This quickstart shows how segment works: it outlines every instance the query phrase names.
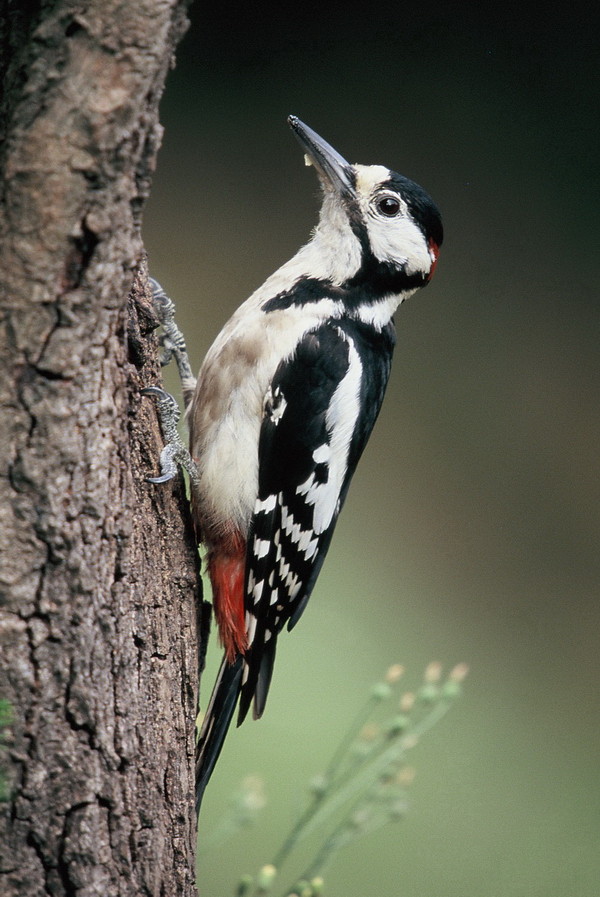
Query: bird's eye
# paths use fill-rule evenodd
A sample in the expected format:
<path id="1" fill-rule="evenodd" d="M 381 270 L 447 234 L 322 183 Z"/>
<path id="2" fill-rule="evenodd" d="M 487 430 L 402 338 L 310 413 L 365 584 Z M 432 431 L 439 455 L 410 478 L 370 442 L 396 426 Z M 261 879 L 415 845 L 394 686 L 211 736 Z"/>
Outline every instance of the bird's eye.
<path id="1" fill-rule="evenodd" d="M 401 209 L 401 203 L 399 199 L 390 195 L 386 195 L 379 199 L 376 204 L 378 211 L 387 217 L 394 217 L 398 215 Z"/>

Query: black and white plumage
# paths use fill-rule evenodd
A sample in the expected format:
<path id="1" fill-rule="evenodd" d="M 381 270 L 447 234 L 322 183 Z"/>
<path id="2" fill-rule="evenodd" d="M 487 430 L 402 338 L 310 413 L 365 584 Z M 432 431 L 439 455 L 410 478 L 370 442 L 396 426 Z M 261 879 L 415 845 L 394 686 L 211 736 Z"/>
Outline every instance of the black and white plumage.
<path id="1" fill-rule="evenodd" d="M 284 626 L 291 630 L 303 612 L 323 562 L 353 474 L 379 412 L 389 375 L 395 338 L 392 316 L 401 302 L 431 279 L 442 240 L 442 225 L 437 207 L 421 187 L 382 166 L 350 165 L 312 130 L 292 116 L 288 121 L 317 172 L 324 191 L 319 223 L 308 243 L 260 287 L 233 315 L 205 357 L 189 412 L 190 450 L 199 471 L 191 499 L 199 537 L 207 546 L 214 605 L 225 656 L 205 718 L 198 746 L 197 779 L 198 804 L 216 761 L 239 697 L 239 723 L 254 703 L 254 717 L 262 715 L 271 679 L 277 638 Z"/>
<path id="2" fill-rule="evenodd" d="M 282 363 L 274 376 L 260 433 L 258 498 L 254 511 L 247 554 L 248 579 L 246 585 L 248 624 L 252 632 L 241 690 L 240 715 L 243 719 L 254 696 L 256 716 L 262 715 L 274 657 L 275 638 L 286 623 L 291 630 L 302 613 L 322 565 L 352 475 L 376 419 L 388 379 L 394 339 L 393 328 L 374 334 L 366 325 L 350 320 L 324 324 L 304 337 L 297 346 L 292 363 Z"/>

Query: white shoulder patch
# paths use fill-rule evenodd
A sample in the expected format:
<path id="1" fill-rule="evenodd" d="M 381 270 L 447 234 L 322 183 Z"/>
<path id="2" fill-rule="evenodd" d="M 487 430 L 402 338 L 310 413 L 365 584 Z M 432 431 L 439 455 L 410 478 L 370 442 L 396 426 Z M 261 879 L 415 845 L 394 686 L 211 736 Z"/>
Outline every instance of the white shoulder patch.
<path id="1" fill-rule="evenodd" d="M 360 392 L 363 369 L 361 361 L 352 339 L 343 334 L 348 343 L 349 351 L 349 366 L 345 376 L 338 385 L 332 397 L 326 415 L 326 424 L 330 437 L 329 445 L 324 444 L 314 451 L 313 458 L 317 463 L 328 463 L 327 482 L 318 482 L 312 473 L 307 481 L 298 487 L 297 492 L 306 495 L 306 502 L 314 507 L 313 526 L 314 531 L 318 536 L 328 528 L 339 509 L 339 497 L 346 472 L 350 444 L 356 423 L 360 413 Z"/>

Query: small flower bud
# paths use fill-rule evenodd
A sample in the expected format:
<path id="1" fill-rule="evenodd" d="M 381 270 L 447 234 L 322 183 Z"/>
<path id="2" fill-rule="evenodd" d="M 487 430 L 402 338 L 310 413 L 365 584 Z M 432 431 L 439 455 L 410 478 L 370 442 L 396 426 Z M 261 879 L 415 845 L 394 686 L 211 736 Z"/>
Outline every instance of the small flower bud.
<path id="1" fill-rule="evenodd" d="M 400 769 L 396 777 L 396 783 L 401 786 L 407 787 L 412 784 L 416 775 L 416 771 L 414 767 L 407 766 Z"/>
<path id="2" fill-rule="evenodd" d="M 268 892 L 275 879 L 277 872 L 276 868 L 271 864 L 267 864 L 260 869 L 256 881 L 256 885 L 258 892 Z"/>
<path id="3" fill-rule="evenodd" d="M 449 680 L 454 682 L 461 683 L 466 677 L 469 671 L 469 666 L 465 663 L 459 663 L 452 669 L 449 675 Z"/>
<path id="4" fill-rule="evenodd" d="M 320 876 L 312 878 L 310 883 L 314 897 L 319 897 L 323 894 L 324 888 L 324 879 Z"/>
<path id="5" fill-rule="evenodd" d="M 411 692 L 407 692 L 402 695 L 400 702 L 400 710 L 404 713 L 409 713 L 412 709 L 414 705 L 415 701 L 415 694 Z"/>
<path id="6" fill-rule="evenodd" d="M 379 736 L 380 732 L 380 727 L 376 724 L 371 722 L 366 724 L 359 733 L 358 738 L 363 742 L 372 742 Z"/>
<path id="7" fill-rule="evenodd" d="M 449 679 L 443 685 L 441 689 L 441 696 L 449 700 L 452 700 L 458 697 L 462 692 L 462 684 L 456 681 Z"/>
<path id="8" fill-rule="evenodd" d="M 424 681 L 427 683 L 436 683 L 440 681 L 442 670 L 442 665 L 438 661 L 429 663 L 425 670 L 424 675 Z"/>
<path id="9" fill-rule="evenodd" d="M 432 683 L 427 683 L 421 687 L 418 692 L 418 696 L 419 700 L 425 703 L 433 703 L 439 696 L 439 690 L 438 686 Z"/>
<path id="10" fill-rule="evenodd" d="M 385 700 L 389 698 L 391 694 L 391 690 L 390 685 L 386 682 L 378 682 L 372 687 L 371 695 L 374 700 L 380 701 Z"/>
<path id="11" fill-rule="evenodd" d="M 385 682 L 389 684 L 394 684 L 403 676 L 404 672 L 404 667 L 399 664 L 392 664 L 388 669 L 385 676 Z"/>

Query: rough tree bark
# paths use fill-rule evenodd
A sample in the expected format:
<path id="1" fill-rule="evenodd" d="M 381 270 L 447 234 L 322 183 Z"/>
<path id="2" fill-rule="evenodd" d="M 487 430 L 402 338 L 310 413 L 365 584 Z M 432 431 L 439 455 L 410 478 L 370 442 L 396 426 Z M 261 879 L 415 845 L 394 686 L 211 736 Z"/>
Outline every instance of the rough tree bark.
<path id="1" fill-rule="evenodd" d="M 143 478 L 156 470 L 160 436 L 152 400 L 140 397 L 140 387 L 157 381 L 155 319 L 148 301 L 139 220 L 161 135 L 156 111 L 173 51 L 186 26 L 185 0 L 33 0 L 7 1 L 1 11 L 2 123 L 0 225 L 0 694 L 11 703 L 12 717 L 1 762 L 9 799 L 0 806 L 0 892 L 8 897 L 194 895 L 193 743 L 197 680 L 197 561 L 181 483 L 156 489 Z"/>

